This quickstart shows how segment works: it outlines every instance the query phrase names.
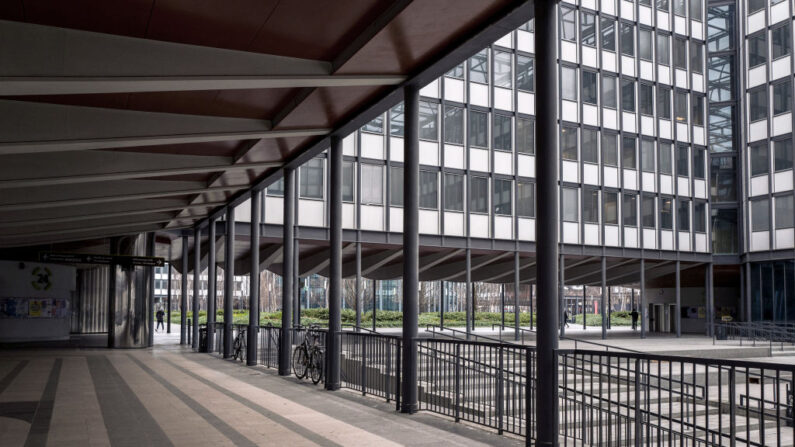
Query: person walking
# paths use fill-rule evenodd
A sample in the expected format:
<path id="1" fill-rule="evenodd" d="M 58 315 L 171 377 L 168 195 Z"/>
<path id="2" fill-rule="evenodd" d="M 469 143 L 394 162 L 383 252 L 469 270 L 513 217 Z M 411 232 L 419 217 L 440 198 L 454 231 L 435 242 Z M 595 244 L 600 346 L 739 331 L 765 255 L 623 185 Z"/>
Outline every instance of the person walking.
<path id="1" fill-rule="evenodd" d="M 157 312 L 156 313 L 157 323 L 156 330 L 154 331 L 158 332 L 158 329 L 162 329 L 165 330 L 164 323 L 164 319 L 165 313 L 162 308 L 159 308 Z"/>
<path id="2" fill-rule="evenodd" d="M 570 320 L 568 310 L 564 311 L 564 323 L 566 328 L 570 327 L 569 326 L 569 322 Z"/>
<path id="3" fill-rule="evenodd" d="M 631 313 L 632 329 L 633 331 L 638 329 L 637 328 L 637 324 L 639 316 L 638 311 L 634 308 L 633 308 Z"/>

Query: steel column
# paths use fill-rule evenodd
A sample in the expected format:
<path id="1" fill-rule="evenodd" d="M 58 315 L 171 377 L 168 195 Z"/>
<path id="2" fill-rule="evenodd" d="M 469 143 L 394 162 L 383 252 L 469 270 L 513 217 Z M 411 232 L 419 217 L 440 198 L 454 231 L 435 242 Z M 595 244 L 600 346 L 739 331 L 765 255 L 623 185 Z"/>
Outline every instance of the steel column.
<path id="1" fill-rule="evenodd" d="M 606 262 L 606 258 L 602 255 L 601 262 L 601 301 L 600 305 L 601 327 L 601 338 L 604 340 L 607 336 L 607 302 L 608 290 L 606 278 L 606 270 L 607 266 Z"/>
<path id="2" fill-rule="evenodd" d="M 215 346 L 215 327 L 217 308 L 217 271 L 216 248 L 216 219 L 210 218 L 208 224 L 208 262 L 207 269 L 208 273 L 207 314 L 207 352 L 210 353 L 214 352 Z"/>
<path id="3" fill-rule="evenodd" d="M 235 245 L 235 208 L 230 206 L 226 210 L 225 235 L 224 281 L 224 335 L 223 358 L 228 358 L 232 356 L 233 333 L 233 311 L 234 289 L 234 267 Z"/>
<path id="4" fill-rule="evenodd" d="M 472 330 L 472 326 L 474 310 L 473 307 L 473 288 L 471 282 L 471 249 L 466 247 L 465 256 L 465 306 L 466 330 L 467 338 L 468 340 Z"/>
<path id="5" fill-rule="evenodd" d="M 514 340 L 517 341 L 520 339 L 520 308 L 519 304 L 520 288 L 520 255 L 518 249 L 514 254 L 514 325 L 515 333 Z M 532 318 L 532 312 L 531 314 L 531 320 Z"/>
<path id="6" fill-rule="evenodd" d="M 676 298 L 675 307 L 675 313 L 676 337 L 681 337 L 681 282 L 680 261 L 678 260 L 676 261 L 675 284 L 675 294 Z"/>
<path id="7" fill-rule="evenodd" d="M 154 316 L 155 308 L 154 304 L 155 284 L 155 269 L 153 265 L 152 267 L 145 267 L 150 270 L 149 281 L 149 291 L 147 300 L 148 302 L 147 324 L 149 329 L 148 334 L 147 346 L 152 348 L 154 340 L 155 325 Z M 146 256 L 155 256 L 155 251 L 156 239 L 154 233 L 152 237 L 147 237 Z"/>
<path id="8" fill-rule="evenodd" d="M 180 344 L 185 344 L 187 335 L 187 278 L 189 266 L 188 257 L 189 250 L 188 243 L 189 239 L 187 235 L 182 236 L 182 266 L 181 285 L 180 308 Z"/>
<path id="9" fill-rule="evenodd" d="M 325 389 L 330 390 L 336 390 L 340 388 L 340 357 L 341 351 L 339 333 L 341 329 L 342 259 L 342 164 L 343 158 L 342 139 L 337 136 L 332 136 L 329 154 L 329 180 L 330 184 L 329 211 L 329 237 L 330 247 L 328 304 L 329 308 L 329 322 L 326 346 L 326 359 Z"/>
<path id="10" fill-rule="evenodd" d="M 445 281 L 442 280 L 440 283 L 441 294 L 440 299 L 440 326 L 444 328 L 444 323 L 445 301 Z"/>
<path id="11" fill-rule="evenodd" d="M 505 324 L 505 284 L 500 284 L 501 300 L 501 324 L 504 328 Z"/>
<path id="12" fill-rule="evenodd" d="M 641 339 L 646 338 L 647 330 L 647 316 L 646 314 L 648 306 L 645 288 L 645 260 L 641 257 L 640 264 L 640 309 Z"/>
<path id="13" fill-rule="evenodd" d="M 373 304 L 372 313 L 372 330 L 376 332 L 377 322 L 377 287 L 378 285 L 377 280 L 373 279 L 371 283 L 372 285 L 372 300 Z"/>
<path id="14" fill-rule="evenodd" d="M 418 356 L 417 352 L 419 272 L 419 151 L 419 86 L 407 85 L 404 89 L 404 170 L 403 253 L 404 257 L 403 270 L 403 368 L 401 413 L 413 413 L 417 411 L 417 364 Z"/>
<path id="15" fill-rule="evenodd" d="M 714 323 L 715 319 L 714 314 L 714 297 L 713 274 L 713 263 L 707 263 L 705 270 L 706 303 L 707 307 L 706 311 L 707 325 L 707 336 L 713 336 L 714 332 Z"/>
<path id="16" fill-rule="evenodd" d="M 252 190 L 251 197 L 250 250 L 250 282 L 249 305 L 249 327 L 247 333 L 247 352 L 246 356 L 247 364 L 252 366 L 257 364 L 258 340 L 260 309 L 260 263 L 259 248 L 261 228 L 260 224 L 261 212 L 261 208 L 263 197 L 262 190 Z"/>
<path id="17" fill-rule="evenodd" d="M 356 329 L 358 332 L 362 323 L 361 319 L 362 313 L 362 295 L 361 297 L 362 290 L 361 283 L 362 279 L 361 274 L 361 243 L 357 241 L 356 243 L 355 262 L 356 269 L 355 286 L 356 324 Z"/>
<path id="18" fill-rule="evenodd" d="M 283 227 L 283 266 L 282 289 L 282 328 L 280 337 L 279 360 L 279 376 L 290 376 L 290 360 L 292 348 L 291 334 L 293 297 L 294 291 L 294 229 L 295 203 L 294 198 L 295 192 L 295 171 L 291 168 L 285 168 L 284 172 Z"/>
<path id="19" fill-rule="evenodd" d="M 559 161 L 557 155 L 558 139 L 557 114 L 558 99 L 557 90 L 557 1 L 537 1 L 533 3 L 535 8 L 536 116 L 536 129 L 537 219 L 536 224 L 537 258 L 538 316 L 537 339 L 537 380 L 536 389 L 537 427 L 536 446 L 558 446 L 558 391 L 557 378 L 558 374 L 557 355 L 558 341 L 556 328 L 559 318 L 556 300 L 558 275 L 558 174 Z"/>
<path id="20" fill-rule="evenodd" d="M 586 312 L 587 290 L 587 286 L 583 284 L 583 291 L 582 306 L 583 328 L 585 330 L 587 329 L 586 320 Z"/>
<path id="21" fill-rule="evenodd" d="M 171 334 L 171 324 L 172 292 L 172 243 L 170 242 L 169 244 L 167 279 L 168 286 L 167 291 L 167 319 L 166 326 L 167 334 Z"/>
<path id="22" fill-rule="evenodd" d="M 191 346 L 194 350 L 198 350 L 199 318 L 200 285 L 201 263 L 201 230 L 198 228 L 194 228 L 194 255 L 193 288 L 192 311 L 192 333 Z"/>
<path id="23" fill-rule="evenodd" d="M 566 313 L 565 292 L 565 255 L 559 255 L 559 261 L 560 265 L 558 270 L 559 276 L 558 301 L 559 311 L 559 329 L 560 337 L 565 337 L 565 317 Z"/>

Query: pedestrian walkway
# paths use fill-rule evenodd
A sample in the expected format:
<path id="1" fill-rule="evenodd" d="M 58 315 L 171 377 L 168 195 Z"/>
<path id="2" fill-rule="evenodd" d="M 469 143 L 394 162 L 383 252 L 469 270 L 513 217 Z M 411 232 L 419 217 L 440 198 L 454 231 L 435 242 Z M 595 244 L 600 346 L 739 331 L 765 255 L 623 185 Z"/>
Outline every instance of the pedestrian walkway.
<path id="1" fill-rule="evenodd" d="M 102 349 L 0 350 L 0 438 L 2 445 L 65 446 L 255 445 L 322 446 L 354 445 L 358 446 L 429 445 L 521 445 L 522 441 L 428 414 L 404 415 L 394 412 L 394 405 L 362 397 L 348 391 L 328 392 L 307 383 L 277 376 L 273 371 L 249 367 L 191 351 L 178 345 L 179 331 L 172 326 L 172 334 L 156 334 L 154 349 L 120 351 Z"/>

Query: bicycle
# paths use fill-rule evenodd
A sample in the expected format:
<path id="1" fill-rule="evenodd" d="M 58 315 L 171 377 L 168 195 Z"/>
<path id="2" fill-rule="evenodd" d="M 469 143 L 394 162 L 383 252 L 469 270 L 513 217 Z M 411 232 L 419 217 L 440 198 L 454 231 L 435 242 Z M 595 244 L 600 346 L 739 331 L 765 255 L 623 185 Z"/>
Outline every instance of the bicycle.
<path id="1" fill-rule="evenodd" d="M 294 373 L 298 379 L 304 379 L 308 374 L 314 385 L 319 383 L 323 377 L 324 352 L 319 343 L 320 335 L 316 332 L 317 326 L 312 325 L 307 331 L 303 342 L 294 349 L 292 357 L 292 362 Z"/>
<path id="2" fill-rule="evenodd" d="M 238 333 L 233 342 L 233 357 L 235 361 L 240 360 L 241 362 L 245 361 L 244 357 L 246 354 L 246 328 L 242 327 L 238 331 Z"/>

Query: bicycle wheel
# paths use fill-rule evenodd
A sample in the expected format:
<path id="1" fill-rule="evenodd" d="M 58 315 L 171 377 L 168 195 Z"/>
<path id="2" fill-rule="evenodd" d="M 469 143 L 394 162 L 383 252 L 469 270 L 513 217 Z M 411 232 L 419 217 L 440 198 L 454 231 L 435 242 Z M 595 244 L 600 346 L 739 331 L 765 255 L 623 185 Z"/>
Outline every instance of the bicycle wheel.
<path id="1" fill-rule="evenodd" d="M 303 346 L 297 346 L 293 352 L 292 361 L 293 369 L 294 373 L 298 379 L 302 379 L 306 376 L 307 372 L 308 360 L 306 350 Z"/>
<path id="2" fill-rule="evenodd" d="M 310 377 L 312 381 L 315 385 L 319 383 L 323 377 L 324 357 L 323 352 L 319 349 L 313 349 L 311 354 L 310 365 Z"/>
<path id="3" fill-rule="evenodd" d="M 239 337 L 236 337 L 233 342 L 232 350 L 233 352 L 233 357 L 236 361 L 241 354 L 241 342 Z"/>

